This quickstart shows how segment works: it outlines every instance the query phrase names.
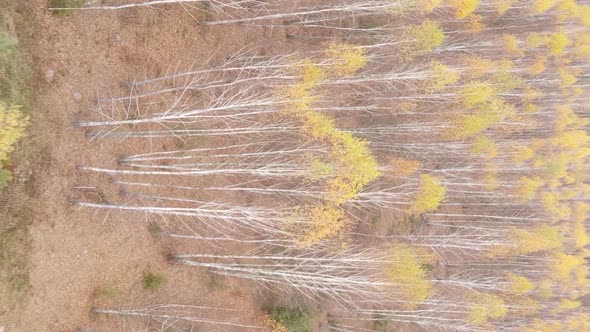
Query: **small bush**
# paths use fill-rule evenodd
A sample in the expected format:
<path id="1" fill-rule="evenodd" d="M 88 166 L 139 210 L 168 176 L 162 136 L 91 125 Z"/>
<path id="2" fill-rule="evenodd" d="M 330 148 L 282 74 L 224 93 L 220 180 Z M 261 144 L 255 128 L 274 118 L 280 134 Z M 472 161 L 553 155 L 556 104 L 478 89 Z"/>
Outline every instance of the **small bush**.
<path id="1" fill-rule="evenodd" d="M 121 293 L 118 289 L 111 287 L 107 286 L 103 286 L 105 287 L 99 287 L 95 290 L 94 294 L 97 298 L 106 299 L 112 299 L 118 297 Z"/>
<path id="2" fill-rule="evenodd" d="M 82 8 L 84 5 L 84 0 L 51 0 L 49 4 L 49 8 L 54 8 L 58 9 L 63 8 L 63 9 L 70 8 Z M 56 15 L 62 16 L 66 15 L 70 15 L 74 11 L 66 10 L 55 10 L 52 12 Z"/>
<path id="3" fill-rule="evenodd" d="M 143 281 L 144 288 L 148 290 L 154 290 L 158 289 L 167 283 L 167 278 L 166 276 L 162 274 L 152 273 L 150 272 L 144 276 Z"/>
<path id="4" fill-rule="evenodd" d="M 12 177 L 11 171 L 10 173 L 9 171 L 2 169 L 0 169 L 0 189 L 2 189 L 8 185 L 9 181 L 11 181 Z"/>
<path id="5" fill-rule="evenodd" d="M 287 329 L 288 332 L 312 332 L 311 319 L 312 321 L 313 316 L 310 312 L 306 310 L 294 309 L 280 308 L 276 308 L 271 311 L 271 315 L 272 319 L 283 324 Z"/>

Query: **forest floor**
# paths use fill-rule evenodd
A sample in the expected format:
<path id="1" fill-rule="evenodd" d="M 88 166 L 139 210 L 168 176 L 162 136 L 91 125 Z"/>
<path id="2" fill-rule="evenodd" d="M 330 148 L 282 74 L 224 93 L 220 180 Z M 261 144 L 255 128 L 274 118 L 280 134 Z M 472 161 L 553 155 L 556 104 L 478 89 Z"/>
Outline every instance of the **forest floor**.
<path id="1" fill-rule="evenodd" d="M 144 220 L 104 218 L 79 209 L 70 203 L 80 194 L 75 188 L 83 180 L 75 168 L 80 164 L 116 160 L 124 151 L 102 142 L 89 142 L 82 131 L 71 125 L 93 106 L 97 97 L 116 93 L 120 82 L 165 72 L 179 65 L 187 67 L 214 57 L 226 57 L 250 42 L 270 41 L 276 46 L 286 40 L 279 30 L 220 28 L 206 30 L 181 9 L 166 9 L 101 13 L 79 12 L 68 15 L 56 15 L 47 11 L 47 0 L 1 0 L 2 21 L 18 39 L 23 61 L 29 69 L 27 87 L 30 92 L 26 108 L 32 120 L 26 139 L 21 142 L 14 156 L 12 170 L 16 178 L 0 197 L 0 330 L 37 332 L 72 331 L 87 329 L 94 331 L 122 331 L 121 325 L 109 325 L 90 313 L 94 305 L 121 302 L 128 306 L 144 303 L 191 301 L 208 299 L 208 303 L 218 303 L 256 309 L 262 305 L 250 289 L 219 278 L 214 279 L 194 269 L 180 269 L 166 262 L 166 245 L 152 236 Z M 156 290 L 144 290 L 142 279 L 149 272 L 163 274 L 169 282 Z M 88 193 L 106 199 L 110 193 Z"/>

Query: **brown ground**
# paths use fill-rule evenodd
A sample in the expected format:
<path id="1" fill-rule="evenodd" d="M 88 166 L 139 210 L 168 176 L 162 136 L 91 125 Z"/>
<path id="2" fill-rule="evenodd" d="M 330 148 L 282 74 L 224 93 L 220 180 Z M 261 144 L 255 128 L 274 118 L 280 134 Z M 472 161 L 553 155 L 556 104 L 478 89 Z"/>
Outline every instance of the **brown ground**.
<path id="1" fill-rule="evenodd" d="M 197 269 L 183 269 L 166 264 L 164 246 L 150 234 L 143 220 L 109 218 L 80 210 L 70 203 L 81 193 L 75 187 L 84 182 L 75 167 L 80 164 L 101 164 L 111 162 L 127 150 L 105 142 L 97 143 L 88 142 L 81 131 L 71 125 L 91 109 L 96 97 L 118 93 L 118 82 L 164 72 L 179 63 L 185 66 L 198 63 L 213 55 L 224 58 L 249 43 L 258 42 L 280 49 L 286 40 L 281 29 L 203 28 L 181 9 L 150 10 L 101 13 L 83 12 L 68 16 L 55 16 L 46 10 L 47 0 L 15 0 L 17 10 L 15 14 L 16 29 L 21 45 L 31 56 L 32 124 L 25 146 L 35 146 L 34 163 L 19 162 L 17 172 L 31 175 L 12 185 L 7 192 L 30 197 L 20 200 L 30 212 L 28 216 L 30 242 L 23 236 L 21 243 L 23 252 L 30 249 L 28 260 L 30 288 L 18 292 L 0 293 L 0 326 L 7 331 L 74 331 L 78 328 L 90 328 L 94 331 L 124 330 L 120 322 L 98 318 L 89 311 L 96 304 L 107 305 L 117 302 L 129 307 L 158 302 L 204 302 L 232 307 L 255 308 L 253 291 L 225 280 L 213 280 L 204 272 Z M 147 270 L 168 274 L 169 285 L 155 292 L 142 290 L 142 276 Z M 96 290 L 102 288 L 117 289 L 106 299 L 95 296 Z M 5 213 L 2 222 L 8 224 L 23 216 L 16 213 Z M 22 264 L 27 265 L 27 256 L 23 254 Z"/>

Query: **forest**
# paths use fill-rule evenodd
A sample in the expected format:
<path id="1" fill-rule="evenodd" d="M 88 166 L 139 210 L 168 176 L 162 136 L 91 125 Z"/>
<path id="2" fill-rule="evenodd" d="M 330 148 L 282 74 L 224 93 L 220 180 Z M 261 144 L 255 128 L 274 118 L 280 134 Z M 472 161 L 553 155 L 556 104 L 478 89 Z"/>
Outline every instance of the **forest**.
<path id="1" fill-rule="evenodd" d="M 148 231 L 167 268 L 206 277 L 223 294 L 221 280 L 255 292 L 254 308 L 188 294 L 203 278 L 144 275 L 143 286 L 153 294 L 139 300 L 99 288 L 85 311 L 99 331 L 269 331 L 276 332 L 455 331 L 590 332 L 589 266 L 590 160 L 590 2 L 583 0 L 228 0 L 53 0 L 46 6 L 47 16 L 65 21 L 82 18 L 88 25 L 104 16 L 149 17 L 169 10 L 194 24 L 187 30 L 218 31 L 227 39 L 234 32 L 236 52 L 187 63 L 170 55 L 164 70 L 129 74 L 126 80 L 77 81 L 95 93 L 67 125 L 82 136 L 84 153 L 92 158 L 73 159 L 76 176 L 67 207 L 115 231 L 124 223 L 139 231 L 124 240 L 131 243 Z M 0 162 L 6 159 L 29 118 L 0 103 L 0 140 Z M 159 287 L 187 293 L 183 297 L 157 296 Z M 266 33 L 256 43 L 246 42 L 250 32 Z M 166 29 L 181 29 L 171 21 Z M 147 55 L 137 65 L 151 61 Z"/>

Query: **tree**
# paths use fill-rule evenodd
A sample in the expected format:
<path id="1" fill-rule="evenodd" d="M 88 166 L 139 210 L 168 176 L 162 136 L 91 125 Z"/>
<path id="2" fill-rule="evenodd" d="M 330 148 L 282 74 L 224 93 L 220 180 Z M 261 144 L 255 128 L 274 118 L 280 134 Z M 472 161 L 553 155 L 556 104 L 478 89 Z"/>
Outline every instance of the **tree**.
<path id="1" fill-rule="evenodd" d="M 437 178 L 427 174 L 423 174 L 421 177 L 421 185 L 415 202 L 412 208 L 412 212 L 419 213 L 430 212 L 436 210 L 442 202 L 446 199 L 447 191 L 445 187 L 441 184 L 441 180 Z"/>
<path id="2" fill-rule="evenodd" d="M 467 17 L 475 11 L 479 5 L 479 0 L 449 0 L 448 4 L 455 12 L 455 19 L 462 19 Z"/>
<path id="3" fill-rule="evenodd" d="M 4 103 L 0 103 L 0 166 L 9 159 L 10 154 L 14 150 L 14 146 L 19 139 L 23 137 L 28 123 L 28 117 L 22 114 L 19 106 L 9 106 Z"/>

